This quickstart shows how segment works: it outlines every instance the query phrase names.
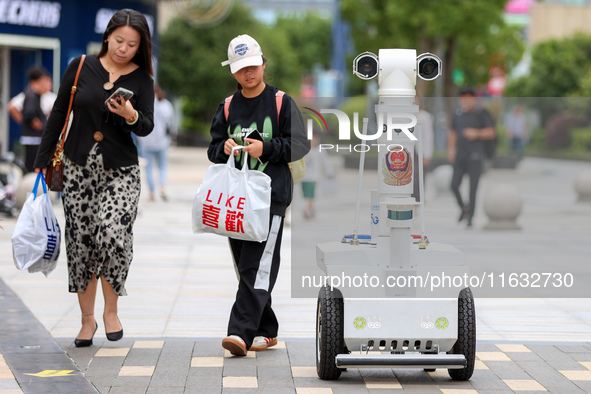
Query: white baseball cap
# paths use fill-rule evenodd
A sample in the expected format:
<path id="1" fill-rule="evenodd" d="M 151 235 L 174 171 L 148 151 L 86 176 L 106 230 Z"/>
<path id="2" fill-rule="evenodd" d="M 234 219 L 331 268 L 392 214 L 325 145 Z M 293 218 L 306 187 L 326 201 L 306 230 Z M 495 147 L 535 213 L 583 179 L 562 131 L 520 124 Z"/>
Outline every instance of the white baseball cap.
<path id="1" fill-rule="evenodd" d="M 263 54 L 260 46 L 256 40 L 247 34 L 243 34 L 236 37 L 231 41 L 228 47 L 228 59 L 220 64 L 223 66 L 230 65 L 230 72 L 233 74 L 245 67 L 252 66 L 259 66 L 263 64 Z"/>

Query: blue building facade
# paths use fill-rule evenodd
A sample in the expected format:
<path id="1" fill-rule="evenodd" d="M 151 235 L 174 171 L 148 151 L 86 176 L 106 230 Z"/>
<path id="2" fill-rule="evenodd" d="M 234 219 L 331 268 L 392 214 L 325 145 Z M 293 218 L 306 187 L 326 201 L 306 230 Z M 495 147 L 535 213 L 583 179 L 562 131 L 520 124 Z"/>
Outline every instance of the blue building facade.
<path id="1" fill-rule="evenodd" d="M 46 1 L 42 0 L 0 0 L 0 154 L 13 149 L 20 135 L 20 127 L 8 116 L 7 107 L 8 101 L 23 90 L 28 82 L 26 72 L 33 65 L 40 64 L 47 68 L 54 78 L 54 92 L 58 89 L 61 76 L 72 59 L 82 54 L 96 54 L 100 49 L 103 33 L 112 15 L 119 9 L 130 8 L 140 11 L 146 16 L 154 39 L 155 35 L 157 9 L 155 0 L 149 1 L 132 1 L 99 0 L 95 1 L 75 0 Z"/>

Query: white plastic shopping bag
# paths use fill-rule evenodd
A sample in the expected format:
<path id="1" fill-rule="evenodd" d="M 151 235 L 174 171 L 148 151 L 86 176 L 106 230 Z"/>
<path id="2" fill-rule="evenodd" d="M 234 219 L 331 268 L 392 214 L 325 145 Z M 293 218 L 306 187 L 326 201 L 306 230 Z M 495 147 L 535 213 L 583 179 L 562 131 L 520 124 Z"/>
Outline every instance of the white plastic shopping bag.
<path id="1" fill-rule="evenodd" d="M 213 233 L 238 239 L 261 242 L 267 239 L 269 228 L 271 189 L 271 178 L 262 172 L 249 169 L 247 164 L 248 156 L 245 152 L 244 164 L 242 170 L 235 168 L 233 151 L 243 147 L 239 146 L 233 149 L 231 154 L 226 164 L 215 164 L 210 167 L 196 193 L 193 204 L 192 215 L 193 233 Z"/>
<path id="2" fill-rule="evenodd" d="M 32 192 L 28 193 L 15 227 L 12 237 L 13 260 L 16 266 L 22 271 L 35 272 L 41 272 L 46 276 L 55 269 L 60 251 L 60 231 L 47 190 L 46 183 L 41 171 L 37 176 Z M 37 191 L 40 183 L 42 184 L 44 193 L 37 197 Z"/>

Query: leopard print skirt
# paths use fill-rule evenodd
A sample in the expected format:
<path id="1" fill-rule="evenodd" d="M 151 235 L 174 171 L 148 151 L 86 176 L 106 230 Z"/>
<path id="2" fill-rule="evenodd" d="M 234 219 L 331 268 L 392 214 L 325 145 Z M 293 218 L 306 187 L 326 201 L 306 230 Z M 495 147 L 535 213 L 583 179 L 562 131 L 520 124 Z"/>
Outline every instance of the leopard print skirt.
<path id="1" fill-rule="evenodd" d="M 125 283 L 133 256 L 133 227 L 136 217 L 141 187 L 140 180 L 140 169 L 138 165 L 112 169 L 104 169 L 100 147 L 96 143 L 90 152 L 85 166 L 81 166 L 64 157 L 64 169 L 62 197 L 66 221 L 65 228 L 65 237 L 68 266 L 70 292 L 84 292 L 93 275 L 104 277 L 113 287 L 115 293 L 121 296 L 127 295 Z"/>

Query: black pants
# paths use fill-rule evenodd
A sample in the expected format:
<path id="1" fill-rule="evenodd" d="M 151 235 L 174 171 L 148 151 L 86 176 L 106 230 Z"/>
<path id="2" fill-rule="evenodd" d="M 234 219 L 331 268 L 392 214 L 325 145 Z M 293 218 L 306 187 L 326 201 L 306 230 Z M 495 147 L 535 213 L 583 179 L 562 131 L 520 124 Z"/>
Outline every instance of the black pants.
<path id="1" fill-rule="evenodd" d="M 482 154 L 475 152 L 458 156 L 453 164 L 453 172 L 451 184 L 451 188 L 461 209 L 466 205 L 468 206 L 468 217 L 473 217 L 475 209 L 476 194 L 480 176 L 482 172 L 483 163 Z M 461 194 L 459 190 L 464 174 L 468 173 L 470 182 L 469 193 L 469 204 L 464 204 Z"/>
<path id="2" fill-rule="evenodd" d="M 25 149 L 25 166 L 28 172 L 34 172 L 34 167 L 36 156 L 38 151 L 39 145 L 24 145 Z"/>
<path id="3" fill-rule="evenodd" d="M 278 321 L 271 307 L 271 292 L 276 281 L 280 263 L 280 249 L 283 226 L 283 217 L 272 214 L 268 240 L 261 243 L 250 241 L 246 241 L 229 238 L 229 242 L 239 278 L 239 285 L 235 302 L 232 308 L 228 328 L 228 335 L 236 335 L 240 337 L 246 342 L 247 348 L 251 346 L 255 336 L 261 336 L 273 338 L 278 336 Z"/>

